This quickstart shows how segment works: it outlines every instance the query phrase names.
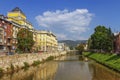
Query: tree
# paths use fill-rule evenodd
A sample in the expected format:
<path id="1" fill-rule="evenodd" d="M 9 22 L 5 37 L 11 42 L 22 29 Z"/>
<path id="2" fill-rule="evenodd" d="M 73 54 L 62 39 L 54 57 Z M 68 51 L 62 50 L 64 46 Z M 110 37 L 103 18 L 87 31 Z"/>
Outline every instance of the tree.
<path id="1" fill-rule="evenodd" d="M 83 44 L 79 44 L 76 48 L 76 50 L 78 50 L 82 55 L 82 53 L 84 50 L 84 45 Z"/>
<path id="2" fill-rule="evenodd" d="M 18 43 L 17 44 L 17 50 L 24 52 L 30 52 L 31 51 L 34 44 L 33 35 L 33 33 L 27 29 L 23 28 L 21 28 L 18 33 L 17 36 Z"/>
<path id="3" fill-rule="evenodd" d="M 113 50 L 113 34 L 110 28 L 106 28 L 105 26 L 97 26 L 95 29 L 95 31 L 91 36 L 88 41 L 88 43 L 89 49 L 93 49 L 99 51 L 109 52 Z"/>

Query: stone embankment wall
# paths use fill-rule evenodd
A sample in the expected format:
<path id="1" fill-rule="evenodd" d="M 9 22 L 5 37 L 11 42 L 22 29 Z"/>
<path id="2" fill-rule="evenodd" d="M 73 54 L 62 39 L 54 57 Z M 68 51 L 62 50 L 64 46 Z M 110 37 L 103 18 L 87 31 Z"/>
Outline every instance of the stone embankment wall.
<path id="1" fill-rule="evenodd" d="M 9 71 L 7 70 L 11 68 L 11 65 L 15 67 L 13 68 L 18 68 L 19 67 L 20 68 L 24 66 L 24 62 L 26 62 L 30 65 L 35 61 L 39 61 L 37 60 L 42 61 L 46 59 L 51 56 L 58 57 L 56 56 L 64 55 L 68 52 L 64 51 L 62 52 L 48 53 L 39 53 L 41 54 L 36 53 L 24 54 L 20 54 L 5 56 L 1 56 L 0 59 L 0 69 L 3 69 L 5 73 L 6 72 Z"/>

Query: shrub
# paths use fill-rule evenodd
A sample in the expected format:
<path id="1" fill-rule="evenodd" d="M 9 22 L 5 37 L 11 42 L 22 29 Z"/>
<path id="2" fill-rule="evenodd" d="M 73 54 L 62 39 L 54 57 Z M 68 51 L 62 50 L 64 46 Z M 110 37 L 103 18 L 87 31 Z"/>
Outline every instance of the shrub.
<path id="1" fill-rule="evenodd" d="M 32 65 L 35 66 L 39 65 L 41 63 L 38 59 L 37 61 L 34 61 Z"/>
<path id="2" fill-rule="evenodd" d="M 11 63 L 10 67 L 13 72 L 14 70 L 14 65 Z"/>
<path id="3" fill-rule="evenodd" d="M 31 66 L 26 62 L 24 62 L 24 67 L 22 68 L 26 69 Z"/>
<path id="4" fill-rule="evenodd" d="M 1 67 L 0 69 L 0 73 L 3 73 L 3 69 Z"/>
<path id="5" fill-rule="evenodd" d="M 46 61 L 53 60 L 55 58 L 53 56 L 49 56 L 46 60 Z"/>

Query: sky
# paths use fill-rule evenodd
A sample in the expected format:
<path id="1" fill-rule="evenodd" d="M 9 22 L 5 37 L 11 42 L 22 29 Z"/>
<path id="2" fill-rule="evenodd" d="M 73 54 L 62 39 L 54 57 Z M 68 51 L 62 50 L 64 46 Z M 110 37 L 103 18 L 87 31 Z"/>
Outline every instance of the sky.
<path id="1" fill-rule="evenodd" d="M 84 40 L 88 39 L 93 32 L 94 32 L 94 28 L 99 25 L 103 25 L 111 28 L 113 32 L 120 32 L 120 4 L 119 6 L 120 0 L 30 0 L 1 0 L 0 5 L 0 14 L 2 14 L 6 16 L 8 12 L 12 10 L 13 8 L 18 7 L 24 12 L 27 17 L 27 20 L 31 22 L 36 30 L 47 30 L 52 32 L 57 36 L 58 40 Z"/>

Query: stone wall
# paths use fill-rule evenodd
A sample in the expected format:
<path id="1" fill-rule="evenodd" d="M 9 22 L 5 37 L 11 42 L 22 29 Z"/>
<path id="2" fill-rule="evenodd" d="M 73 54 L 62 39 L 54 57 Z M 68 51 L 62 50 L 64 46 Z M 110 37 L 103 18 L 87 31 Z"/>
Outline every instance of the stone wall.
<path id="1" fill-rule="evenodd" d="M 0 68 L 4 70 L 4 72 L 7 72 L 9 68 L 10 70 L 12 64 L 14 67 L 15 68 L 19 67 L 20 68 L 24 66 L 24 62 L 26 62 L 30 65 L 35 61 L 39 61 L 37 60 L 42 61 L 46 59 L 50 56 L 52 56 L 56 57 L 61 55 L 65 55 L 66 53 L 66 51 L 61 52 L 49 53 L 39 53 L 41 54 L 35 53 L 24 54 L 20 54 L 5 56 L 1 56 L 0 59 Z"/>

